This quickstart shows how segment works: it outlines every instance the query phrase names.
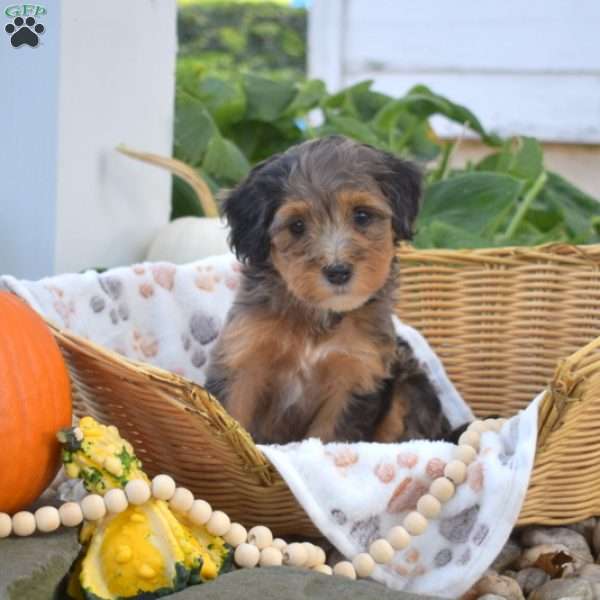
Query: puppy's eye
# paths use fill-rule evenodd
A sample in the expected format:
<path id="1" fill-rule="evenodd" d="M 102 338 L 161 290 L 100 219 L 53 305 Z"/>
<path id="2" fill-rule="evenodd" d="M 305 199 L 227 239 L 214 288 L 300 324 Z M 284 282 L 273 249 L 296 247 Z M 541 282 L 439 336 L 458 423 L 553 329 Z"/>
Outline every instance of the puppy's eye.
<path id="1" fill-rule="evenodd" d="M 372 213 L 366 210 L 361 208 L 354 209 L 353 218 L 355 224 L 360 227 L 364 227 L 368 225 L 372 221 L 373 217 Z"/>
<path id="2" fill-rule="evenodd" d="M 302 219 L 297 219 L 289 224 L 288 228 L 291 233 L 296 236 L 300 236 L 304 233 L 306 228 L 305 223 Z"/>

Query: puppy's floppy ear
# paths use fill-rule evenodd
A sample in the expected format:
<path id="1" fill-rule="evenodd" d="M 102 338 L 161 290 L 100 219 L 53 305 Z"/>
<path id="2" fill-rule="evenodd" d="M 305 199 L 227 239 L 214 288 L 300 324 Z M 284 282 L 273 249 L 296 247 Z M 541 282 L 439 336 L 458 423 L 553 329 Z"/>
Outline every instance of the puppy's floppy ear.
<path id="1" fill-rule="evenodd" d="M 279 153 L 256 165 L 244 180 L 225 197 L 222 206 L 222 211 L 230 227 L 229 242 L 238 259 L 248 264 L 257 265 L 265 262 L 270 254 L 270 239 L 268 230 L 275 212 L 282 201 L 286 182 L 289 174 L 289 166 Z"/>
<path id="2" fill-rule="evenodd" d="M 381 159 L 380 168 L 374 173 L 374 177 L 386 199 L 390 202 L 393 212 L 392 224 L 396 240 L 411 240 L 413 233 L 413 226 L 419 211 L 422 188 L 422 174 L 418 167 L 413 163 L 399 158 L 390 153 L 381 152 Z"/>

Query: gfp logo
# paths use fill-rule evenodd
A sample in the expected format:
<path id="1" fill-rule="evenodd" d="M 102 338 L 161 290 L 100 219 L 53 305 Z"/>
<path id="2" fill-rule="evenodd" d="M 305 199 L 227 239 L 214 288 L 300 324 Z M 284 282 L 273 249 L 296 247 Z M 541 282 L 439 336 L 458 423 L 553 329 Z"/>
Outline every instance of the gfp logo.
<path id="1" fill-rule="evenodd" d="M 7 17 L 12 18 L 12 23 L 8 23 L 5 27 L 6 33 L 10 35 L 10 41 L 12 46 L 16 48 L 23 45 L 27 45 L 31 47 L 36 47 L 39 42 L 39 34 L 44 33 L 45 29 L 44 25 L 36 21 L 36 17 L 38 18 L 48 13 L 46 9 L 43 5 L 25 4 L 19 5 L 17 4 L 6 7 L 4 13 Z"/>

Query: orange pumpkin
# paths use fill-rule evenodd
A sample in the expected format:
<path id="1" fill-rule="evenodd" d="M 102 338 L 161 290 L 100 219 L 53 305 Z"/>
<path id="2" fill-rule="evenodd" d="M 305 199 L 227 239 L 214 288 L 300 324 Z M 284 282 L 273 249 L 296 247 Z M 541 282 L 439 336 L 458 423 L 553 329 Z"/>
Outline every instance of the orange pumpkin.
<path id="1" fill-rule="evenodd" d="M 71 394 L 69 376 L 61 353 L 49 329 L 41 317 L 21 300 L 10 293 L 0 292 L 0 512 L 13 513 L 26 507 L 38 498 L 57 474 L 60 464 L 60 447 L 55 435 L 59 429 L 71 426 Z"/>

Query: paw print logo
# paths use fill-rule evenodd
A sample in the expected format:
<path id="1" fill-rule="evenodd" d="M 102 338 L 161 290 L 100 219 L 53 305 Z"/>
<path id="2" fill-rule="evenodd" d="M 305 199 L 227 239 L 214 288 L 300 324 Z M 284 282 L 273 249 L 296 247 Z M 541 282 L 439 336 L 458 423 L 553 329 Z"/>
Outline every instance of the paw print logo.
<path id="1" fill-rule="evenodd" d="M 34 18 L 30 16 L 25 19 L 19 16 L 14 18 L 13 22 L 6 25 L 5 30 L 7 34 L 11 35 L 10 41 L 12 46 L 16 48 L 24 44 L 35 48 L 39 42 L 38 34 L 42 34 L 45 30 L 45 27 L 41 24 L 36 22 Z"/>

